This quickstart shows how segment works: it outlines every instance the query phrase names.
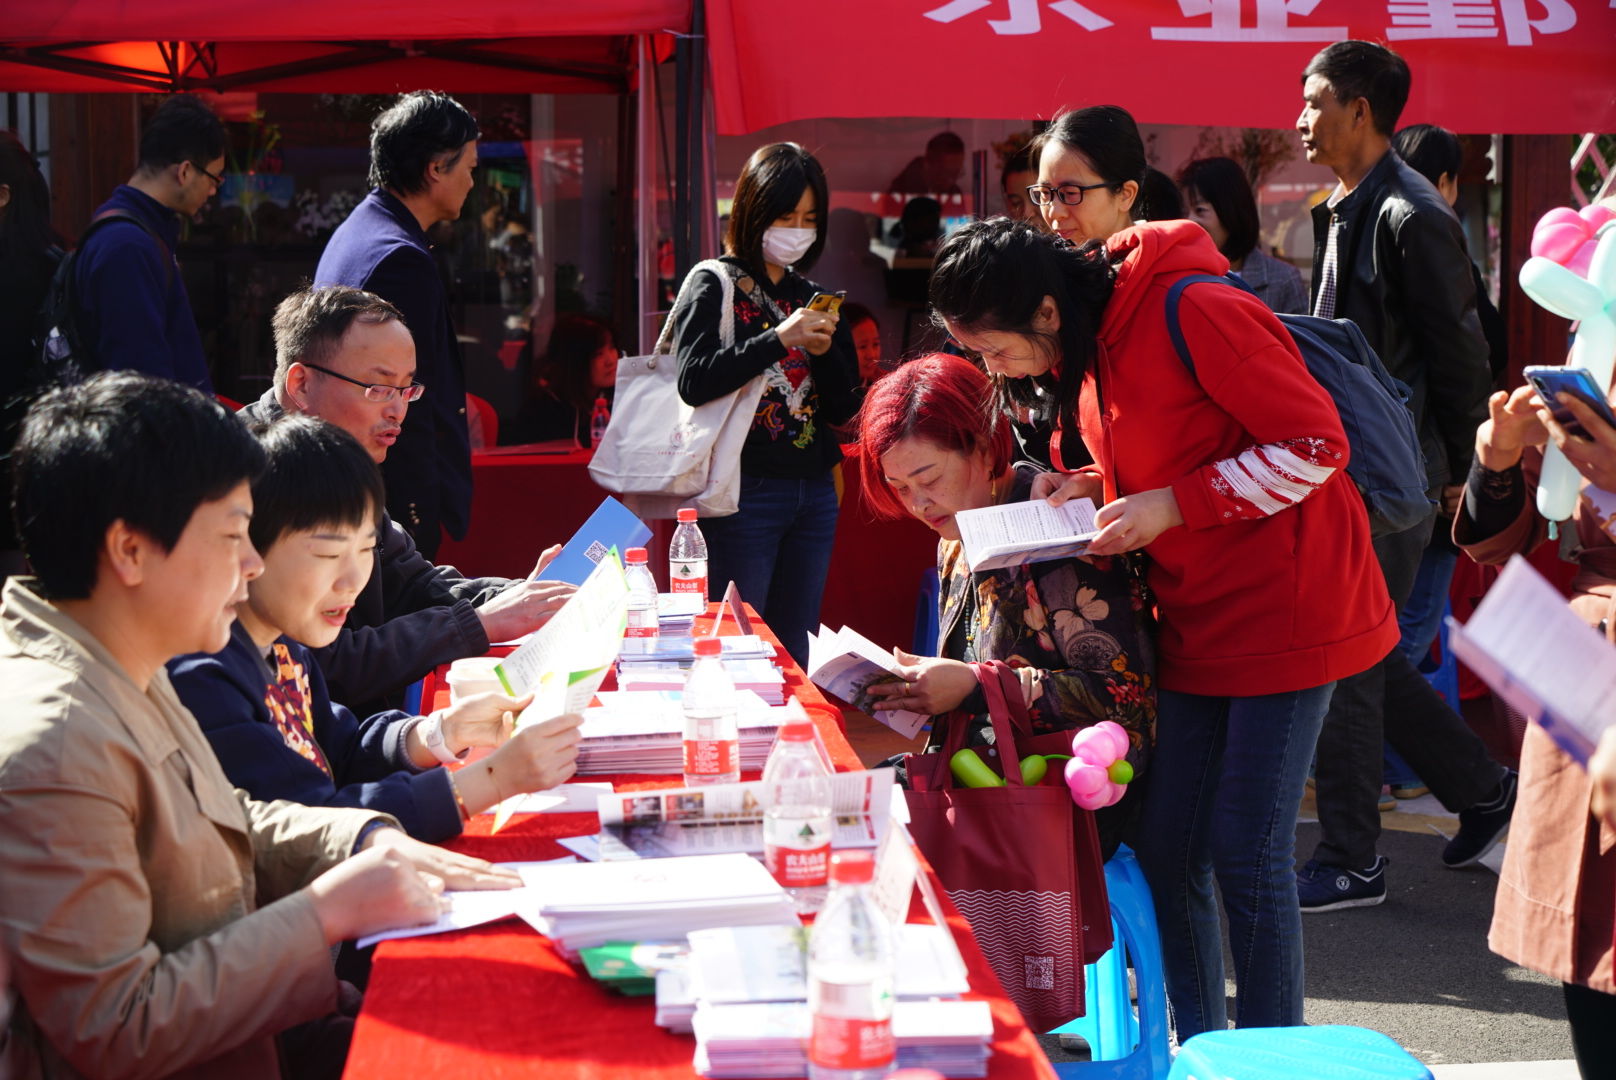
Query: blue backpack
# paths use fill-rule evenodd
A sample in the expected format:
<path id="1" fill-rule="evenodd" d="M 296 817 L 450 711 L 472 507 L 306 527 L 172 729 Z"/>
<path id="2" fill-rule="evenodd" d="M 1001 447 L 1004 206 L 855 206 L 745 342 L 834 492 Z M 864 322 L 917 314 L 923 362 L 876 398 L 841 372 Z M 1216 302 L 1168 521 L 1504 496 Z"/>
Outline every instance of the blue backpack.
<path id="1" fill-rule="evenodd" d="M 1330 320 L 1306 315 L 1278 314 L 1278 318 L 1290 334 L 1310 373 L 1335 402 L 1351 450 L 1347 472 L 1364 498 L 1374 538 L 1414 528 L 1431 512 L 1425 461 L 1409 403 L 1410 389 L 1388 372 L 1355 323 L 1345 319 Z M 1195 367 L 1179 321 L 1179 305 L 1184 288 L 1202 282 L 1214 282 L 1251 292 L 1244 282 L 1232 277 L 1201 274 L 1182 277 L 1170 287 L 1166 301 L 1167 329 L 1180 360 L 1195 378 Z"/>

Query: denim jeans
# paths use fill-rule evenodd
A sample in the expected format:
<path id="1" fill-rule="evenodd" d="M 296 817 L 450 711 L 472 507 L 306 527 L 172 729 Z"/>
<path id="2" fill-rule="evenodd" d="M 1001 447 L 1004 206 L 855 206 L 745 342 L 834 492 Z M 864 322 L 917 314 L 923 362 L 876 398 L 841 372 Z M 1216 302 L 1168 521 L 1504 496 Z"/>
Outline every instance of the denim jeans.
<path id="1" fill-rule="evenodd" d="M 1334 683 L 1301 691 L 1249 697 L 1210 697 L 1163 690 L 1159 692 L 1157 740 L 1146 787 L 1137 854 L 1153 893 L 1163 951 L 1166 984 L 1179 1040 L 1227 1026 L 1223 957 L 1215 884 L 1228 918 L 1236 988 L 1236 1024 L 1241 1027 L 1301 1025 L 1304 997 L 1301 917 L 1297 898 L 1294 857 L 1295 824 L 1310 760 Z"/>
<path id="2" fill-rule="evenodd" d="M 1434 539 L 1426 548 L 1421 558 L 1410 593 L 1399 614 L 1401 637 L 1399 649 L 1407 659 L 1417 667 L 1424 663 L 1439 634 L 1458 554 L 1446 544 Z M 1383 747 L 1384 781 L 1395 786 L 1414 786 L 1420 781 L 1414 770 L 1387 741 Z M 1441 530 L 1447 523 L 1439 518 L 1435 526 Z"/>
<path id="3" fill-rule="evenodd" d="M 709 594 L 712 600 L 721 601 L 730 581 L 735 581 L 744 600 L 756 609 L 800 666 L 807 663 L 807 633 L 818 628 L 821 602 L 829 567 L 839 507 L 831 472 L 827 470 L 809 479 L 791 479 L 741 475 L 738 512 L 726 517 L 701 519 L 700 525 L 708 547 Z"/>

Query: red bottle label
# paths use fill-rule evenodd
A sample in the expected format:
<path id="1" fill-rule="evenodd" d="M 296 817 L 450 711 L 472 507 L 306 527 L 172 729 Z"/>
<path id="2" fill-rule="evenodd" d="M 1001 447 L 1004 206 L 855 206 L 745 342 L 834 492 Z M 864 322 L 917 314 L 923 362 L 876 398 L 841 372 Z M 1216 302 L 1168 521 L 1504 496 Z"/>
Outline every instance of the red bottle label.
<path id="1" fill-rule="evenodd" d="M 833 1017 L 814 1015 L 808 1056 L 814 1065 L 824 1068 L 846 1070 L 875 1068 L 894 1061 L 895 1048 L 890 1019 L 875 1020 Z"/>
<path id="2" fill-rule="evenodd" d="M 683 743 L 683 772 L 688 775 L 703 776 L 722 776 L 738 771 L 736 756 L 737 744 L 735 740 L 707 740 L 685 739 Z"/>
<path id="3" fill-rule="evenodd" d="M 787 888 L 824 886 L 828 880 L 828 863 L 831 845 L 827 844 L 811 849 L 801 849 L 768 844 L 765 849 L 765 865 L 781 886 Z"/>

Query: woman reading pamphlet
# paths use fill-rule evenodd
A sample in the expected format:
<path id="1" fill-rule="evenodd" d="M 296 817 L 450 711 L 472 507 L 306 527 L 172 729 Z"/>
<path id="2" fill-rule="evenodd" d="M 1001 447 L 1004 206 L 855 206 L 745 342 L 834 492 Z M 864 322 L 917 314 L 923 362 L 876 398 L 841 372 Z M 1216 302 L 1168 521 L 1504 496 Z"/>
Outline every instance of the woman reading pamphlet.
<path id="1" fill-rule="evenodd" d="M 1141 585 L 1121 557 L 1070 557 L 972 573 L 967 565 L 955 516 L 972 509 L 1027 500 L 1033 473 L 1011 468 L 1012 437 L 1007 417 L 983 409 L 992 391 L 987 376 L 962 358 L 936 354 L 907 363 L 871 387 L 859 417 L 863 490 L 875 510 L 893 518 L 908 512 L 939 533 L 939 658 L 897 653 L 903 681 L 875 683 L 866 691 L 882 710 L 906 709 L 973 724 L 968 747 L 992 740 L 973 662 L 999 660 L 1016 670 L 1035 734 L 1085 727 L 1111 719 L 1129 732 L 1129 763 L 1142 775 L 1155 735 L 1154 662 Z M 1104 851 L 1113 851 L 1137 800 L 1129 798 L 1096 814 Z M 940 750 L 947 736 L 946 721 L 935 724 L 927 749 Z"/>

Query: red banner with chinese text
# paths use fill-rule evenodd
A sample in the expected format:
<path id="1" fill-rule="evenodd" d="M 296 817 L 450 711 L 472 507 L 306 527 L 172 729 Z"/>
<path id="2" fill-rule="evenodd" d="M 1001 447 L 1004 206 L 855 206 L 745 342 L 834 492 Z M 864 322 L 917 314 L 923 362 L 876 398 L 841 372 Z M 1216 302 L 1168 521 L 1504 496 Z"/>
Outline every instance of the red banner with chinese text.
<path id="1" fill-rule="evenodd" d="M 1313 54 L 1334 40 L 1357 38 L 1384 42 L 1407 59 L 1413 72 L 1412 95 L 1399 124 L 1429 121 L 1462 133 L 1534 134 L 1616 132 L 1616 8 L 1605 0 L 706 0 L 718 131 L 737 135 L 782 122 L 807 118 L 905 116 L 1025 119 L 1047 118 L 1066 105 L 1113 103 L 1126 107 L 1143 123 L 1283 128 L 1292 126 L 1301 107 L 1300 74 Z"/>

